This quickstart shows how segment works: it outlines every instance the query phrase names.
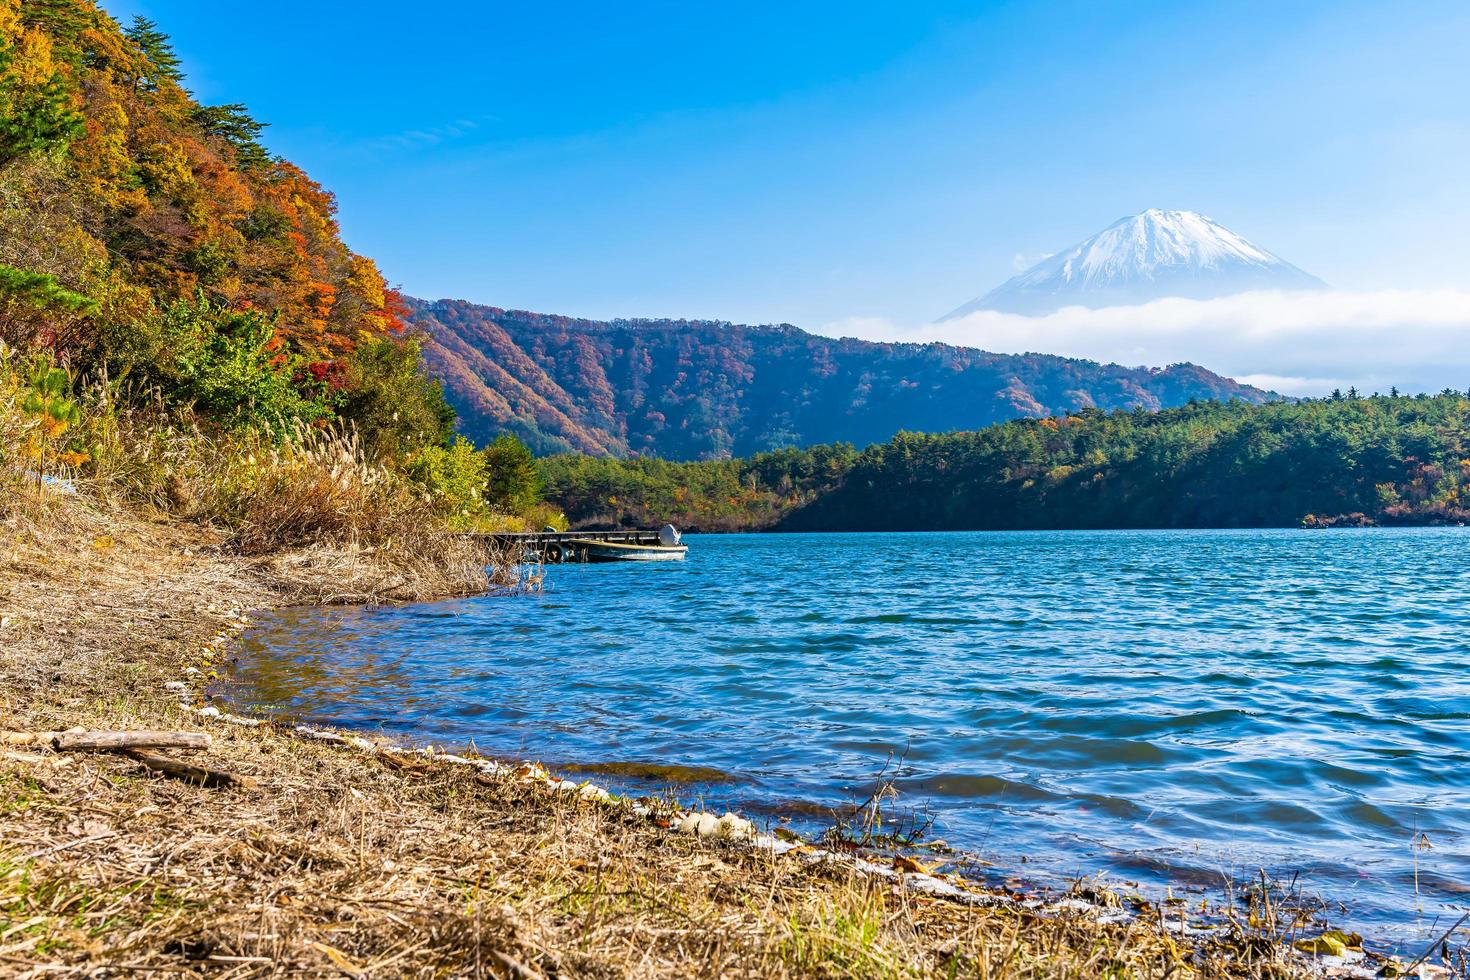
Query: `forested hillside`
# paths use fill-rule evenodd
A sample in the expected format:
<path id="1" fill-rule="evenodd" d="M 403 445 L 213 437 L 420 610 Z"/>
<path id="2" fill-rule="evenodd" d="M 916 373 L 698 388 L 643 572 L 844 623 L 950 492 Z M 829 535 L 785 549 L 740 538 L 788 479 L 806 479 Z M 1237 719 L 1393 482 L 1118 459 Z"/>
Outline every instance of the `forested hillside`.
<path id="1" fill-rule="evenodd" d="M 87 298 L 67 316 L 11 273 L 5 296 L 5 338 L 12 346 L 49 349 L 87 367 L 106 361 L 116 369 L 144 369 L 161 358 L 168 369 L 188 372 L 183 336 L 202 323 L 212 327 L 231 317 L 269 322 L 274 357 L 294 360 L 308 396 L 342 389 L 356 351 L 402 330 L 401 309 L 372 260 L 352 253 L 339 238 L 333 197 L 298 168 L 266 151 L 261 141 L 262 128 L 241 105 L 204 106 L 191 97 L 165 34 L 141 19 L 125 30 L 87 0 L 3 0 L 0 4 L 0 64 L 4 64 L 0 145 L 0 262 Z"/>
<path id="2" fill-rule="evenodd" d="M 241 547 L 376 534 L 391 538 L 393 526 L 493 523 L 527 508 L 535 489 L 514 480 L 530 474 L 529 457 L 507 442 L 485 455 L 452 435 L 453 413 L 421 365 L 418 342 L 406 332 L 405 306 L 371 260 L 350 250 L 339 235 L 334 197 L 297 167 L 267 150 L 264 129 L 241 104 L 206 105 L 192 97 L 166 34 L 148 20 L 122 27 L 90 0 L 0 0 L 0 484 L 7 495 L 17 488 L 79 486 L 232 528 Z"/>
<path id="3" fill-rule="evenodd" d="M 846 445 L 759 455 L 746 460 L 684 464 L 558 456 L 539 462 L 549 493 L 575 523 L 595 525 L 645 524 L 671 518 L 704 529 L 861 530 L 1206 527 L 1452 523 L 1470 518 L 1470 398 L 1456 391 L 1432 397 L 1341 397 L 1292 403 L 1202 402 L 1160 412 L 1087 410 L 1062 417 L 1007 422 L 973 432 L 932 435 L 905 433 L 858 453 Z"/>
<path id="4" fill-rule="evenodd" d="M 1159 409 L 1197 399 L 1265 401 L 1267 394 L 1186 363 L 1162 369 L 1131 368 L 1041 354 L 1005 355 L 939 344 L 893 344 L 819 337 L 790 326 L 743 326 L 711 321 L 590 321 L 446 301 L 412 303 L 412 321 L 427 333 L 425 356 L 434 374 L 442 379 L 465 433 L 479 439 L 510 431 L 540 453 L 640 454 L 675 459 L 719 459 L 786 447 L 845 441 L 863 445 L 888 439 L 899 430 L 947 432 L 1019 417 L 1043 417 L 1091 407 Z"/>

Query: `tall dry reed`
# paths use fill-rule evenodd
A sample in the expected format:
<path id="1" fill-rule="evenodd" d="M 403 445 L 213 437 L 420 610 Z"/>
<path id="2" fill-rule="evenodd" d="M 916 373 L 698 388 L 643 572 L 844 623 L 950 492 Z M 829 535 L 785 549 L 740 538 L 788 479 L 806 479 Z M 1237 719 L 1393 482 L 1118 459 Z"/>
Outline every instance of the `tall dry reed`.
<path id="1" fill-rule="evenodd" d="M 18 506 L 27 496 L 66 494 L 103 506 L 122 507 L 160 519 L 198 524 L 215 548 L 255 560 L 304 599 L 345 601 L 367 598 L 418 598 L 475 591 L 486 586 L 485 566 L 495 563 L 478 542 L 446 532 L 446 523 L 426 494 L 400 473 L 368 457 L 352 429 L 295 424 L 279 430 L 209 428 L 192 413 L 146 395 L 99 383 L 79 397 L 82 417 L 67 435 L 69 444 L 86 449 L 84 466 L 47 465 L 48 486 L 40 487 L 33 451 L 36 426 L 23 409 L 24 381 L 0 363 L 0 489 L 0 508 Z"/>

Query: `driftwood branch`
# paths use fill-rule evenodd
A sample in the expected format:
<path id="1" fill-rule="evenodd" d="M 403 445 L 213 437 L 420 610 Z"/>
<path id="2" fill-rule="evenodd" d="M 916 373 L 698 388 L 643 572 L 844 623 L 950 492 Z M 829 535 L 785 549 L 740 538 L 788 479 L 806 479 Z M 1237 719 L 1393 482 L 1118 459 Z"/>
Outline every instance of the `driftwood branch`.
<path id="1" fill-rule="evenodd" d="M 51 742 L 58 751 L 119 751 L 135 749 L 175 748 L 180 749 L 207 750 L 211 743 L 210 735 L 204 733 L 143 731 L 95 731 L 91 732 L 69 732 L 56 735 Z"/>
<path id="2" fill-rule="evenodd" d="M 211 788 L 234 787 L 250 790 L 258 789 L 258 785 L 253 779 L 186 763 L 158 754 L 137 749 L 127 749 L 125 754 L 148 768 L 168 776 L 198 785 Z"/>

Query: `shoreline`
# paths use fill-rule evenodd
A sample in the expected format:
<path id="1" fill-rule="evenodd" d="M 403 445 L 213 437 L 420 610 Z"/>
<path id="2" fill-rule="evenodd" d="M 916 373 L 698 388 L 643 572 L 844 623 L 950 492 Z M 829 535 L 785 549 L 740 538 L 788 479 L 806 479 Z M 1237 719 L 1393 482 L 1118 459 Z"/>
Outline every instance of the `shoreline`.
<path id="1" fill-rule="evenodd" d="M 1133 921 L 1150 914 L 1189 907 L 1193 918 L 1186 929 L 1165 920 L 1174 933 L 1205 937 L 1227 926 L 1234 895 L 1249 895 L 1253 889 L 1271 893 L 1272 904 L 1288 904 L 1298 916 L 1296 930 L 1282 939 L 1287 946 L 1299 941 L 1309 947 L 1317 934 L 1367 936 L 1367 954 L 1328 962 L 1334 976 L 1378 976 L 1386 974 L 1354 969 L 1415 958 L 1415 941 L 1373 942 L 1372 922 L 1351 922 L 1351 906 L 1324 894 L 1299 889 L 1293 867 L 1278 868 L 1264 889 L 1265 878 L 1239 878 L 1213 884 L 1165 878 L 1140 883 L 1117 872 L 1098 870 L 1065 874 L 1022 853 L 1002 862 L 940 839 L 936 850 L 926 843 L 827 844 L 826 832 L 839 832 L 860 820 L 864 808 L 856 802 L 841 804 L 788 800 L 787 805 L 732 802 L 729 793 L 706 791 L 711 783 L 738 785 L 749 778 L 701 765 L 650 761 L 546 761 L 540 757 L 507 755 L 475 744 L 417 735 L 412 728 L 370 730 L 300 712 L 279 714 L 246 707 L 243 714 L 224 719 L 240 724 L 267 724 L 309 738 L 318 738 L 362 752 L 433 758 L 454 763 L 514 771 L 552 791 L 575 792 L 602 803 L 632 804 L 639 819 L 671 818 L 675 824 L 708 803 L 710 817 L 725 813 L 760 826 L 743 843 L 780 852 L 793 850 L 887 878 L 897 870 L 910 888 L 962 901 L 1050 913 L 1064 910 L 1081 911 L 1107 922 Z M 222 684 L 204 696 L 214 705 L 240 704 L 248 685 L 221 677 Z M 689 798 L 683 794 L 685 784 L 703 787 Z M 647 803 L 666 804 L 665 810 L 649 812 Z M 692 798 L 701 801 L 692 809 L 680 804 Z M 1280 882 L 1289 876 L 1291 888 Z"/>
<path id="2" fill-rule="evenodd" d="M 598 785 L 559 779 L 540 768 L 419 750 L 395 751 L 354 732 L 310 737 L 192 701 L 252 612 L 341 591 L 314 576 L 343 562 L 282 561 L 305 574 L 302 581 L 270 583 L 252 563 L 218 554 L 196 527 L 148 523 L 61 500 L 44 531 L 7 522 L 0 572 L 0 703 L 12 731 L 179 729 L 209 733 L 209 751 L 191 760 L 242 777 L 242 787 L 207 788 L 156 776 L 123 755 L 55 752 L 43 746 L 0 746 L 0 959 L 6 970 L 176 969 L 198 974 L 390 975 L 447 971 L 456 975 L 1083 976 L 1124 969 L 1142 977 L 1191 972 L 1210 976 L 1373 975 L 1365 959 L 1307 953 L 1245 929 L 1233 938 L 1193 930 L 1187 909 L 1149 909 L 1128 917 L 1115 893 L 1030 906 L 935 874 L 911 858 L 839 852 L 757 833 L 742 817 L 667 811 L 613 797 Z"/>

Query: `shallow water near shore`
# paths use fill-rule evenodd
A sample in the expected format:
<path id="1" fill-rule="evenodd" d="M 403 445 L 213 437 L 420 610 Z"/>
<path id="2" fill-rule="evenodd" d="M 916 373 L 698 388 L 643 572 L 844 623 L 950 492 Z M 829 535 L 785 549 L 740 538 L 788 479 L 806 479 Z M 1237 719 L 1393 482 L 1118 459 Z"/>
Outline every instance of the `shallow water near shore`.
<path id="1" fill-rule="evenodd" d="M 928 805 L 934 836 L 1043 883 L 1098 872 L 1128 883 L 1218 886 L 1265 869 L 1348 907 L 1332 917 L 1408 948 L 1446 929 L 1470 903 L 1470 532 L 1459 528 L 1308 532 L 1295 530 L 691 536 L 687 562 L 551 567 L 542 595 L 483 598 L 399 607 L 290 610 L 264 617 L 243 644 L 235 696 L 307 720 L 479 748 L 490 754 L 590 766 L 602 784 L 641 776 L 667 786 L 693 767 L 681 794 L 811 824 L 811 809 L 862 802 L 885 765 L 901 792 L 898 807 Z"/>

